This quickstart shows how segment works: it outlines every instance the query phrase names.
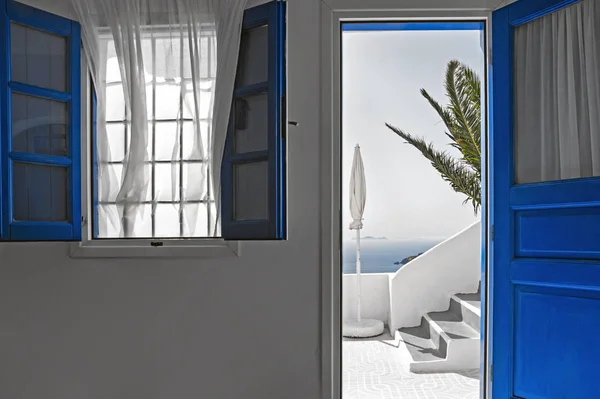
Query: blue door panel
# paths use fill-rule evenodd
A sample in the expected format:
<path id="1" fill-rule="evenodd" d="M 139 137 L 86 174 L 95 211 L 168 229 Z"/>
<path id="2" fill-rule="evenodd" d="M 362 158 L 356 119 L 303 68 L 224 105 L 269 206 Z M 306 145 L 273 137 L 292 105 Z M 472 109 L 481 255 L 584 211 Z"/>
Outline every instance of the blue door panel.
<path id="1" fill-rule="evenodd" d="M 530 399 L 562 398 L 569 399 L 588 399 L 598 397 L 598 379 L 600 368 L 592 366 L 600 356 L 600 346 L 593 332 L 600 330 L 600 318 L 589 316 L 600 314 L 600 291 L 594 291 L 584 296 L 580 291 L 575 290 L 557 293 L 555 289 L 539 289 L 535 287 L 518 286 L 516 292 L 514 363 L 514 396 Z M 581 367 L 588 364 L 592 367 Z"/>
<path id="2" fill-rule="evenodd" d="M 560 206 L 567 204 L 572 207 L 578 204 L 588 205 L 592 203 L 600 204 L 600 180 L 596 178 L 584 178 L 586 179 L 567 180 L 563 181 L 518 185 L 511 188 L 509 193 L 511 206 L 515 209 L 525 209 L 531 206 L 538 208 L 541 204 L 549 206 L 553 205 Z"/>
<path id="3" fill-rule="evenodd" d="M 510 263 L 510 281 L 516 285 L 533 285 L 549 287 L 553 287 L 557 289 L 563 289 L 567 288 L 579 290 L 583 292 L 599 290 L 598 281 L 600 281 L 600 267 L 596 261 L 579 261 L 577 260 L 569 261 L 557 259 L 516 259 Z"/>
<path id="4" fill-rule="evenodd" d="M 600 223 L 600 206 L 586 207 L 569 207 L 518 211 L 514 212 L 515 222 L 515 256 L 520 257 L 530 257 L 576 259 L 600 259 L 600 229 L 596 228 Z"/>

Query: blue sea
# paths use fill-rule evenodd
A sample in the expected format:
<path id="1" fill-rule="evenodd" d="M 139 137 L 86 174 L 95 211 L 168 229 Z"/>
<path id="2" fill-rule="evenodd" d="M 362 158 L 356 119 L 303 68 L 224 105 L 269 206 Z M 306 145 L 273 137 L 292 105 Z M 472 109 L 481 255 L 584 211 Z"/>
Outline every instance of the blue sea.
<path id="1" fill-rule="evenodd" d="M 393 240 L 367 239 L 361 241 L 361 273 L 392 273 L 397 271 L 402 265 L 395 265 L 394 262 L 401 262 L 404 258 L 422 253 L 436 245 L 443 240 Z M 356 241 L 344 241 L 342 244 L 342 273 L 356 273 Z"/>

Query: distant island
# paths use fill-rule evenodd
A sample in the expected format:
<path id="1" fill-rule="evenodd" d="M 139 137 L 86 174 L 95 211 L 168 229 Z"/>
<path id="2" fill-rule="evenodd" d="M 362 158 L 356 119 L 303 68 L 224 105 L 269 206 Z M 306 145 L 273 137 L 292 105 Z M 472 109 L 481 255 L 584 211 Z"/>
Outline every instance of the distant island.
<path id="1" fill-rule="evenodd" d="M 416 258 L 421 255 L 423 254 L 421 253 L 419 253 L 419 254 L 407 257 L 403 259 L 400 263 L 402 265 L 404 265 L 408 263 Z M 397 264 L 399 263 L 394 263 Z"/>
<path id="2" fill-rule="evenodd" d="M 389 240 L 385 237 L 381 237 L 369 236 L 364 236 L 366 237 L 361 237 L 361 240 Z M 356 240 L 356 237 L 354 237 L 353 240 Z"/>

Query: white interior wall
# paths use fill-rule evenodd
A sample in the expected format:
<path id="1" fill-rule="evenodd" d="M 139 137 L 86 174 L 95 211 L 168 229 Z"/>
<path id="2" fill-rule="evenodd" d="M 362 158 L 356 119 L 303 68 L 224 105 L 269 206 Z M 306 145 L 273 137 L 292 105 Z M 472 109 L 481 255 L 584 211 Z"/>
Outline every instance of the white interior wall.
<path id="1" fill-rule="evenodd" d="M 258 398 L 306 399 L 319 397 L 320 365 L 320 291 L 319 148 L 320 132 L 320 0 L 288 0 L 288 97 L 289 119 L 300 122 L 297 127 L 289 129 L 289 233 L 287 242 L 244 243 L 241 258 L 222 260 L 141 259 L 72 259 L 68 257 L 69 245 L 62 243 L 12 243 L 0 245 L 0 398 L 39 399 L 99 399 L 110 398 L 151 399 L 209 398 L 213 399 Z M 371 0 L 371 8 L 472 8 L 475 2 L 485 8 L 498 0 Z M 27 0 L 29 4 L 69 17 L 73 17 L 66 0 Z M 333 0 L 338 5 L 356 6 L 358 0 Z"/>
<path id="2" fill-rule="evenodd" d="M 319 220 L 314 215 L 319 203 L 318 180 L 318 126 L 319 104 L 314 97 L 318 90 L 319 47 L 318 24 L 319 0 L 290 1 L 288 26 L 289 68 L 289 118 L 300 122 L 298 127 L 289 129 L 289 241 L 244 244 L 242 257 L 223 260 L 163 259 L 72 259 L 68 257 L 69 245 L 62 243 L 0 244 L 0 398 L 44 399 L 173 399 L 196 398 L 224 399 L 247 398 L 315 398 L 319 389 Z M 28 0 L 32 5 L 71 17 L 67 0 Z"/>

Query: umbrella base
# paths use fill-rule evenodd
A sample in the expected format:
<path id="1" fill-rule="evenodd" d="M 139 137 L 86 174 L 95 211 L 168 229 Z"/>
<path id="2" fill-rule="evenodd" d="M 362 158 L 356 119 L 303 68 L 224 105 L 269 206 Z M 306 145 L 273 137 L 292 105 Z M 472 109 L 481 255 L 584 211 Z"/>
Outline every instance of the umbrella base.
<path id="1" fill-rule="evenodd" d="M 365 338 L 378 336 L 384 333 L 384 325 L 382 321 L 373 319 L 362 319 L 360 322 L 356 320 L 351 320 L 343 322 L 342 334 L 344 337 L 355 338 Z"/>

